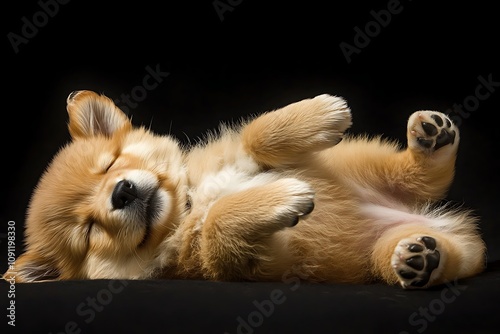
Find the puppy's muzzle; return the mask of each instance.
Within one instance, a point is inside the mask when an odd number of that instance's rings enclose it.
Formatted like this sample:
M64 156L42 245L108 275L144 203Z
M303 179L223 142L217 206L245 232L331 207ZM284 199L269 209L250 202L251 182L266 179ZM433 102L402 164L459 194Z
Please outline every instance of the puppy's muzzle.
M113 191L111 199L112 205L114 209L122 209L128 206L138 198L138 194L137 187L131 181L125 180L120 180L116 185Z

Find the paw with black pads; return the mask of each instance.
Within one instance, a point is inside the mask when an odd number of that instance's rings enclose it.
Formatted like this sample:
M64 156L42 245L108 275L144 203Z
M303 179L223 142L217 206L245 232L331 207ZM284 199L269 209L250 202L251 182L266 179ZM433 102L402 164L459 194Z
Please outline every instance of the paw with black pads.
M431 281L431 276L436 269L438 269L441 262L441 255L436 239L429 236L420 236L413 238L409 238L401 240L396 247L391 260L391 264L394 269L402 287L406 289L419 288L426 288Z
M410 147L430 154L444 147L457 147L459 140L459 133L458 129L446 115L440 112L434 111L423 110L415 112L411 115L408 121L408 143Z

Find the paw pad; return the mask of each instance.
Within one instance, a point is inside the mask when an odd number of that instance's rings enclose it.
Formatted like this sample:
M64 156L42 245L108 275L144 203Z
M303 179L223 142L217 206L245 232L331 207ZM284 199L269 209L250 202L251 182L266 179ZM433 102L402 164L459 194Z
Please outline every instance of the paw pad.
M437 243L434 238L427 236L424 236L413 239L405 239L400 241L396 247L395 251L392 258L392 265L396 273L400 280L401 285L405 288L420 288L424 287L429 283L432 272L439 267L440 261L440 253L437 249Z
M458 130L455 126L445 114L439 112L429 111L420 111L413 114L410 118L408 126L410 136L416 144L415 146L427 151L435 151L447 145L452 145L457 141Z

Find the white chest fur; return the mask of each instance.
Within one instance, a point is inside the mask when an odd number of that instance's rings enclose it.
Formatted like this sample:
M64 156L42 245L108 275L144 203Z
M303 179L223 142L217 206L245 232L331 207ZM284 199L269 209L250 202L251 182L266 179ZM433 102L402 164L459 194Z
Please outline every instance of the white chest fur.
M230 165L224 167L218 172L207 174L196 187L192 187L189 191L193 207L204 210L205 214L195 228L199 229L202 225L210 208L216 201L225 196L246 190L255 187L264 185L277 180L279 176L273 173L258 173L255 166L247 166L251 168L242 168L238 165Z

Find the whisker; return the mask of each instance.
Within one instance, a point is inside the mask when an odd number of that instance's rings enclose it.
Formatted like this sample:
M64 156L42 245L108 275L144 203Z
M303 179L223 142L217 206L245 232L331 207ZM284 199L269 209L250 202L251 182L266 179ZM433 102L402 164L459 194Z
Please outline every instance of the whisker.
M151 130L152 126L152 124L154 116L152 116L149 124L148 130Z
M145 272L146 270L143 264L146 264L146 261L142 259L140 255L138 253L136 248L133 249L134 256L134 260L135 258L136 262L141 269L141 271Z
M188 135L184 132L182 132L186 138L187 140L188 146L191 146L191 140Z

